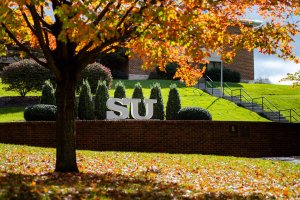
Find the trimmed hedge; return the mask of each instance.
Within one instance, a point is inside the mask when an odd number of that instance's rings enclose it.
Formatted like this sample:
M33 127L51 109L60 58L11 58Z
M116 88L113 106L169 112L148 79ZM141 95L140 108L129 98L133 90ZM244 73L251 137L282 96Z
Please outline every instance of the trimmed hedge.
M105 81L99 81L98 84L97 91L96 89L95 102L95 113L96 119L102 120L106 119L106 114L107 108L106 103L109 98L109 94L108 89L106 85Z
M77 83L77 91L80 89L83 83L83 80L88 80L91 90L92 93L95 94L98 84L98 81L105 81L108 88L110 88L112 83L112 75L110 69L99 63L92 63L94 64L90 64L83 70Z
M198 107L185 107L179 111L177 116L177 120L212 120L212 117L210 113L205 109Z
M169 93L168 100L166 108L166 119L169 120L175 120L179 111L181 108L181 102L179 93L177 89L177 85L176 84L172 84L171 86L170 84L170 89Z
M164 120L165 115L164 111L163 98L162 100L161 88L159 83L156 83L151 86L151 90L150 99L156 99L157 101L158 102L153 105L153 115L151 119L157 119Z
M56 111L57 109L55 105L39 104L35 104L37 105L27 106L25 109L24 113L24 117L26 121L55 121L56 119Z
M50 81L51 80L47 80L43 86L42 90L42 94L40 104L43 104L56 105L55 90L53 87L53 86Z
M78 110L78 118L81 120L92 120L95 118L94 113L94 109L93 100L90 87L88 82L89 81L85 80L83 81L83 85L81 89L79 97Z
M11 64L3 69L1 77L2 79L2 83L7 84L9 85L4 89L8 90L17 91L20 95L24 97L28 92L33 91L41 90L43 85L45 81L51 78L51 75L49 70L43 67L33 60L31 59L26 59L19 61Z

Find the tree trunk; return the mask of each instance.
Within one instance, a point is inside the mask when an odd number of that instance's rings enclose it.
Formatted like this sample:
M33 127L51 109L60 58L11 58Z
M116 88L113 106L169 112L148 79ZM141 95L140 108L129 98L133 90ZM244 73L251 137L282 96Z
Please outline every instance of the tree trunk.
M57 82L56 97L57 109L56 132L56 142L57 146L56 151L56 167L55 172L78 172L77 164L76 159L76 138L75 115L75 96L76 80L71 80L67 79L62 81Z

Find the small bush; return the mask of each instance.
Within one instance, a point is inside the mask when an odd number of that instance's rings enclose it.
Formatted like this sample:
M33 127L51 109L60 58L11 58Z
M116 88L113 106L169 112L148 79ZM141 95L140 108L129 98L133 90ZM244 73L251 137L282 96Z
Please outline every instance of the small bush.
M180 67L178 63L172 62L167 64L165 69L166 71L166 76L168 80L173 80L173 78L178 68Z
M1 77L2 79L2 83L7 84L9 85L4 89L8 90L17 91L20 95L24 97L28 92L33 91L41 90L43 85L45 81L51 78L51 75L49 70L43 67L37 63L33 60L29 59L25 59L18 62L15 62L11 64L3 69Z
M153 114L152 119L157 119L164 120L165 113L164 112L164 108L162 96L161 92L161 88L159 83L156 83L151 86L151 90L150 99L156 99L157 101L158 102L153 105Z
M237 83L241 81L240 73L229 69L223 69L223 81L226 82L233 82ZM213 68L206 71L206 75L210 77L213 81L220 81L221 73L220 69L218 68Z
M81 89L79 97L78 110L78 118L82 120L93 120L94 118L94 109L92 96L91 91L89 84L87 80L84 80Z
M126 98L126 90L125 86L122 81L118 81L115 85L114 99L115 98L119 98L123 99L121 98Z
M106 103L109 98L109 94L108 89L106 85L105 81L99 81L98 84L97 91L96 89L95 102L95 115L97 119L102 120L106 119L106 114L107 108Z
M43 86L42 91L41 101L40 102L41 104L56 105L55 90L53 87L53 86L50 81L51 80L47 80Z
M142 101L143 102L139 103L138 107L139 111L138 112L140 116L145 116L146 114L146 110L145 105L143 101L144 101L144 97L141 84L139 82L135 84L133 93L132 98L135 99L141 99ZM134 118L131 115L131 108L130 111L130 118Z
M57 110L55 105L37 104L36 105L28 106L25 109L24 113L24 117L26 121L55 121L56 119L56 110Z
M166 110L166 119L169 120L175 120L179 111L181 108L181 102L179 92L178 92L176 84L172 84L171 86L170 84L170 89L168 99Z
M156 71L155 69L156 74L152 73L150 74L149 79L160 79L173 80L173 78L178 68L180 67L178 63L172 62L171 62L167 64L165 68L165 71L161 71L158 66L157 68L156 66Z
M118 98L123 99L121 98L126 98L126 90L125 86L122 81L118 81L115 85L115 87L114 98ZM117 105L123 106L120 103L116 102L116 106ZM119 112L115 112L115 114L119 114ZM124 107L126 107L125 105Z
M98 63L92 63L94 64L89 64L82 72L80 76L79 80L77 84L77 91L81 88L83 81L84 80L88 80L91 90L92 93L95 94L98 84L98 81L105 81L107 85L108 88L110 88L112 83L112 75L110 69Z
M212 117L210 113L205 109L198 107L185 107L179 111L177 116L177 120L212 120Z
M100 63L112 70L111 71L112 75L114 79L128 79L129 66L128 65L128 56L126 53L126 49L124 48L119 47L115 52L111 53L102 53L100 56Z

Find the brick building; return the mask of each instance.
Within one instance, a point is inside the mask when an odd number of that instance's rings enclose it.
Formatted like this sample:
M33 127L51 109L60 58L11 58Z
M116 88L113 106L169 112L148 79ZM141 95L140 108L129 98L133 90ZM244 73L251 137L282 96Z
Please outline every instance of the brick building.
M232 63L228 64L224 64L224 68L225 68L239 72L241 76L241 80L247 81L248 80L254 80L254 53L253 51L249 52L247 49L238 51ZM129 79L146 79L148 78L150 74L156 73L155 70L149 71L145 71L141 69L142 61L137 57L135 57L129 60ZM211 62L207 65L207 69L216 68L221 68L221 61L220 57L215 54L216 55L211 55L213 56L207 59ZM259 26L263 22L257 21L253 21L245 20L243 23L248 26L255 27ZM239 28L237 27L231 27L227 30L233 34L239 34L240 32Z

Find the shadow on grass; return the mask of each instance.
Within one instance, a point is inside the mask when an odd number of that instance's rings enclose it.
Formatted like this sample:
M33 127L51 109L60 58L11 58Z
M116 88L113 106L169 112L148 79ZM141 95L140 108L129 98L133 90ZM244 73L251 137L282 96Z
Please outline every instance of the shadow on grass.
M251 194L247 196L243 196L238 193L207 193L200 191L194 191L190 188L188 189L176 183L158 183L145 176L135 177L130 177L112 173L99 175L95 174L83 173L68 174L52 173L41 175L2 174L0 172L0 199L87 199L91 199L95 198L100 199L106 198L111 199L246 199L263 199L267 198L260 194Z
M24 112L25 107L21 106L19 107L6 107L0 108L0 115L11 114L15 113Z

